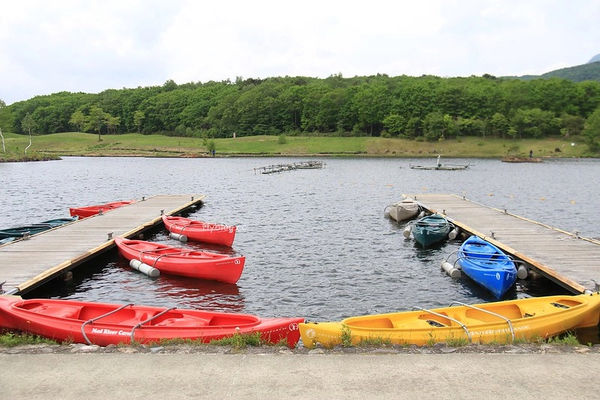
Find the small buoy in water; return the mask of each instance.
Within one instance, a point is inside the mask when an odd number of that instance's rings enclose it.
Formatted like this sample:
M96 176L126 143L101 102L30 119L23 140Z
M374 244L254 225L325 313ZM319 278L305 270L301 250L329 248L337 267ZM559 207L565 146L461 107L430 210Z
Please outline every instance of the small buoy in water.
M448 236L450 240L453 240L457 238L460 233L460 228L456 227L454 229L449 232Z
M404 230L403 233L403 235L405 239L409 239L411 234L411 225L407 225Z
M159 276L161 272L157 269L146 264L141 262L141 261L135 259L131 259L129 264L132 268L137 270L145 274L150 277L154 278Z
M441 262L441 268L452 278L456 279L461 277L461 271L453 266L453 265L446 261Z
M527 268L523 265L519 265L518 269L517 270L517 277L522 280L527 278L528 276L528 272Z
M185 235L183 235L171 232L169 235L172 239L178 240L182 242L186 242L188 241L188 237Z

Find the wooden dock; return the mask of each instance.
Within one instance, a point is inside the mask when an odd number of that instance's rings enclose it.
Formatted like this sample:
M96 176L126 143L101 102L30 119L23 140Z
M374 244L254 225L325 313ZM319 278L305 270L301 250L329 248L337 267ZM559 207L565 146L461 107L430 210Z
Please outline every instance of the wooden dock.
M161 223L161 213L173 215L202 202L204 195L158 195L147 199L139 200L132 204L118 208L106 213L70 223L32 236L28 238L0 246L0 282L4 282L2 289L9 294L23 294L65 273L79 265L108 250L114 246L113 238L118 236L131 237Z
M405 196L416 200L429 211L444 214L448 219L462 230L479 236L519 259L523 260L539 273L574 293L582 293L595 287L593 280L600 282L600 241L581 237L575 234L497 209L476 203L459 196L443 194L410 194Z

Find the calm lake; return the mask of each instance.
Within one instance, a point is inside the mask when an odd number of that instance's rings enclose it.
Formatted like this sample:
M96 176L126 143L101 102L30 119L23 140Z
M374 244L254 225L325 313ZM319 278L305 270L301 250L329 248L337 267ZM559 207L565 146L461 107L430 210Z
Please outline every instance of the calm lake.
M238 225L238 231L232 253L246 255L246 267L237 285L163 276L153 279L132 270L115 250L75 276L75 281L38 292L48 297L193 308L250 313L265 316L301 316L314 321L339 319L347 316L403 310L416 306L427 307L446 306L455 300L470 303L493 301L492 296L467 279L453 280L441 271L440 262L460 245L456 242L448 242L434 249L423 250L402 236L403 226L384 217L385 206L401 199L402 193L456 193L472 200L589 237L599 238L600 215L598 211L600 159L552 160L537 164L513 164L484 159L455 159L447 162L472 165L465 171L427 171L410 169L409 164L434 164L436 159L320 159L326 163L325 169L291 171L268 175L257 173L254 168L275 164L308 160L317 158L223 158L207 159L97 158L69 157L59 161L23 163L0 163L0 227L6 228L69 215L68 207L147 197L159 194L206 194L204 206L189 215L194 219ZM513 298L559 293L561 289L542 283L520 283L507 296ZM170 239L165 231L157 230L147 240L216 251L224 250L191 243L183 244Z

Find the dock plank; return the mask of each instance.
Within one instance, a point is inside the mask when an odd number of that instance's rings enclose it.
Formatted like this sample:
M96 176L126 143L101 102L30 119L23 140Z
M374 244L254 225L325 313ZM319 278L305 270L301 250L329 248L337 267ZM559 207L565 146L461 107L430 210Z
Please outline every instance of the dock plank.
M118 236L131 237L149 228L161 223L161 212L170 216L202 202L204 195L187 195L157 195L105 213L77 221L34 235L27 239L16 241L0 246L0 282L4 281L3 290L8 293L22 294L64 273L114 246L113 238Z
M582 293L587 290L593 290L595 285L593 280L600 282L600 241L581 237L577 235L527 218L471 201L461 196L449 194L406 194L405 197L415 199L425 208L432 212L442 213L452 222L466 232L477 235L492 243L506 252L530 264L533 269L574 293Z

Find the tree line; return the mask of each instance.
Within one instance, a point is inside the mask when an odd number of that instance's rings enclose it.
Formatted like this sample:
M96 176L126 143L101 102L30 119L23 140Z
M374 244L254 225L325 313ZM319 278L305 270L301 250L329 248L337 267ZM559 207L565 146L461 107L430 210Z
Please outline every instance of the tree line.
M381 75L345 78L339 74L324 79L305 77L278 77L263 79L237 79L233 81L177 84L170 80L159 86L104 90L97 94L61 92L29 99L0 107L0 125L4 130L26 134L29 128L37 134L44 134L77 130L96 134L137 132L145 134L159 133L176 136L223 137L254 135L360 135L410 138L432 140L462 136L537 138L555 135L577 135L584 132L586 120L600 107L600 81L574 82L558 78L525 81L491 76L448 78L429 76L414 77Z

